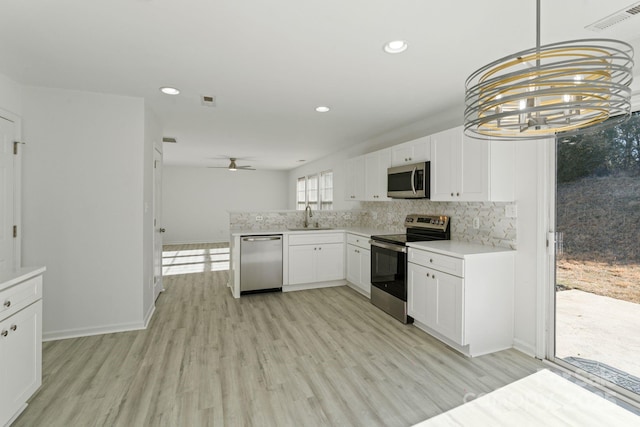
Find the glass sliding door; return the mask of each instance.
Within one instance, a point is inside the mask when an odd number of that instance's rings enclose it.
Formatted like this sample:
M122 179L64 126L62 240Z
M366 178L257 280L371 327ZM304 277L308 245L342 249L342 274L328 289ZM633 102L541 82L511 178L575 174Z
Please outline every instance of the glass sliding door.
M640 114L635 113L627 123L591 134L569 137L558 136L556 147L555 255L555 361L605 383L616 385L640 401L640 270Z

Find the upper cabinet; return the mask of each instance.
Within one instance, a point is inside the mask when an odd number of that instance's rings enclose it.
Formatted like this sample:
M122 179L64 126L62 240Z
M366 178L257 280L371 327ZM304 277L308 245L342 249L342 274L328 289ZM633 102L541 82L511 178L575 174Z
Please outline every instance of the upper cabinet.
M390 200L387 196L387 170L391 164L391 149L385 149L370 153L365 155L365 200L370 201L375 201Z
M391 166L398 166L427 161L431 159L430 136L426 136L414 140L391 147Z
M353 201L365 200L365 156L359 156L348 160L347 159L347 164L346 200Z
M513 142L478 140L464 136L463 127L456 127L431 136L431 200L438 201L513 201L515 192L514 183L514 177L515 151Z

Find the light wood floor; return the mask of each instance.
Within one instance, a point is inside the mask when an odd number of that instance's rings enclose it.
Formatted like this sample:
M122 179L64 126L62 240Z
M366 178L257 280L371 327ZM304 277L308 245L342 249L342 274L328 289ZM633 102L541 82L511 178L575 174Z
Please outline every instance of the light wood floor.
M158 298L156 312L147 330L46 342L43 347L43 385L14 426L378 426L408 426L462 404L466 397L486 393L532 373L541 367L541 363L514 350L472 359L461 356L413 326L402 325L370 304L368 300L347 287L330 288L286 293L250 295L235 301L226 286L228 271L217 271L164 277L166 291Z

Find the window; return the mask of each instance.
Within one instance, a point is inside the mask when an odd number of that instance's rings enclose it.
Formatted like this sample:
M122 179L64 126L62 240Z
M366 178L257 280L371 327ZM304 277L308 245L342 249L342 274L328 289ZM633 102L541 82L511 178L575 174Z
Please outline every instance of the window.
M333 174L331 170L298 178L296 190L296 210L304 210L308 204L312 210L333 210Z

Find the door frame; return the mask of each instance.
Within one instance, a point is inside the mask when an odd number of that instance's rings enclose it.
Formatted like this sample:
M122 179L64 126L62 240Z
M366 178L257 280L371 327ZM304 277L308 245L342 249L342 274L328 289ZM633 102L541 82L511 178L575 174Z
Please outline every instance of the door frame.
M22 162L22 152L24 148L24 142L22 139L22 121L21 117L9 111L0 108L0 116L14 123L14 141L20 142L17 154L13 156L13 224L17 226L17 237L13 242L13 268L20 268L22 264L21 258L22 228L21 202L22 198L22 174L21 170Z
M157 299L160 293L164 291L162 271L162 231L161 233L162 225L162 163L163 157L162 152L158 147L154 147L153 158L154 165L153 170L153 251L153 264L152 268L153 282L153 302Z

